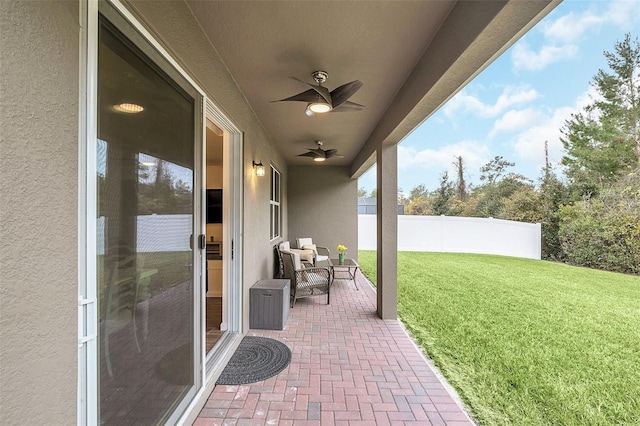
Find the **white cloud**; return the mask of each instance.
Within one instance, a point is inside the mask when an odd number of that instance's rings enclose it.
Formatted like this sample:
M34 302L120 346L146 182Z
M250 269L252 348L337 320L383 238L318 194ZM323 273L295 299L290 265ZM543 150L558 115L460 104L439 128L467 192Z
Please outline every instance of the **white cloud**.
M493 117L498 115L511 106L530 102L538 98L539 94L536 90L524 85L519 86L506 86L494 104L487 104L481 101L478 97L468 94L466 90L461 91L445 105L444 112L448 117L452 117L461 112L469 112L481 117Z
M624 30L631 30L635 28L640 21L640 2L636 1L623 0L619 1L602 2L607 6L606 10L602 11L592 7L582 13L576 14L572 13L562 16L554 21L548 23L543 26L543 35L553 43L572 43L580 39L585 32L597 30L603 25L613 25L620 27Z
M553 113L542 120L538 125L532 126L525 131L516 136L514 146L515 155L524 162L533 163L535 167L541 170L545 163L544 150L544 144L547 140L550 160L552 164L558 164L564 154L564 149L560 140L561 134L561 130L564 125L566 120L570 118L573 113L581 112L585 106L593 102L593 98L596 94L593 88L589 88L589 90L577 98L573 106L567 106L556 109Z
M418 150L414 147L407 147L400 144L398 147L398 169L401 170L409 168L421 168L438 171L438 175L441 171L447 170L450 177L455 176L455 168L453 164L455 157L462 156L464 163L464 168L468 171L475 171L488 162L492 157L491 150L488 146L475 141L464 141L433 149Z
M572 43L579 39L589 29L602 24L604 20L603 16L595 14L593 10L589 10L580 14L570 13L561 17L556 20L546 24L543 27L543 35L552 42L559 43Z
M621 27L624 30L630 30L637 31L637 28L640 23L640 2L636 1L615 1L611 3L609 8L605 14L605 22Z
M565 107L556 110L552 116L543 124L531 127L516 137L514 147L515 154L522 162L533 163L536 168L541 170L544 165L545 160L544 145L546 140L548 143L549 156L551 163L558 164L563 155L563 147L560 138L561 134L560 130L564 124L565 120L570 118L571 113L575 112L575 109L571 107Z
M492 137L497 133L504 131L511 131L518 130L529 127L536 123L541 121L545 117L542 111L534 108L528 108L521 110L511 110L505 113L502 117L495 121L494 125L490 133L490 137Z
M512 56L512 61L516 69L529 70L529 71L540 70L552 63L561 61L561 60L575 56L578 51L578 46L570 44L562 46L555 46L547 45L543 46L539 52L533 51L525 41L513 47Z
M613 25L629 31L635 30L640 23L640 3L636 0L616 0L600 4L606 5L606 9L602 10L597 7L591 7L581 13L570 13L560 17L553 21L543 23L541 27L546 43L536 51L523 41L515 45L512 54L512 59L515 69L530 70L539 70L544 68L548 65L571 57L577 54L578 50L577 44L585 33L599 30L602 25ZM601 6L597 2L595 6Z

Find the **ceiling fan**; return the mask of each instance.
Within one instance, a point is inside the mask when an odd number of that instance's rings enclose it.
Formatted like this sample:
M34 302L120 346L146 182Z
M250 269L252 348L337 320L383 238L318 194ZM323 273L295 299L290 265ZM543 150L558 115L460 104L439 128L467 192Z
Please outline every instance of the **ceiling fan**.
M363 105L348 101L348 99L360 89L362 83L358 80L347 83L331 91L321 85L328 79L328 73L324 71L315 71L311 74L317 85L307 83L294 77L290 77L307 85L312 88L293 96L283 99L275 101L274 102L292 101L307 102L307 108L305 112L309 117L316 113L358 111L364 109Z
M325 150L322 149L323 143L322 141L316 141L317 148L313 149L309 149L309 151L305 153L297 155L300 156L311 157L315 161L321 162L331 158L342 158L345 156L337 154L337 149L333 149Z

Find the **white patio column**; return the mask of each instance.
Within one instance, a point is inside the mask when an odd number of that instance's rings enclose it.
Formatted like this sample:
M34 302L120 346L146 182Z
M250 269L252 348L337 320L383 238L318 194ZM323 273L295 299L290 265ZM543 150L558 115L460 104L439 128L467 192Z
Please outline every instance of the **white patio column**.
M389 144L378 148L376 152L377 172L377 290L377 313L383 319L397 319L397 313L397 144Z

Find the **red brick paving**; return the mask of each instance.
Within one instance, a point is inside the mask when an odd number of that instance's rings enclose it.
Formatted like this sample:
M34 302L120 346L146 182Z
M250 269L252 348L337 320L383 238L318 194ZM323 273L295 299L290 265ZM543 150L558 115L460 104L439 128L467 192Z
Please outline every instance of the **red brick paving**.
M375 291L358 271L359 292L351 281L335 279L331 293L331 304L327 306L325 297L299 299L291 311L284 330L250 330L249 334L276 339L286 344L292 351L293 356L291 364L277 376L256 383L234 386L216 386L194 424L198 426L227 425L249 426L256 425L341 425L356 426L379 425L437 425L458 426L474 424L425 360L398 320L380 320L376 313L376 300Z

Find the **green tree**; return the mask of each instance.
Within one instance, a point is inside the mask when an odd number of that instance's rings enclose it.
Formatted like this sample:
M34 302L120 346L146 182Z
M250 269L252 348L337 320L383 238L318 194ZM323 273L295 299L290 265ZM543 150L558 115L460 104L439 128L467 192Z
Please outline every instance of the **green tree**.
M579 194L591 196L606 184L615 181L619 176L640 165L640 44L637 38L633 41L628 33L624 40L615 44L613 52L604 52L610 71L599 70L592 80L592 85L597 93L596 99L581 112L573 115L564 125L561 140L567 153L561 162L566 168L566 173Z
M640 274L640 167L634 171L622 177L615 183L603 188L599 196L574 203L573 205L561 206L558 215L560 221L559 238L565 258L570 263L589 267L636 274Z
M542 258L552 260L564 260L564 255L559 237L559 233L560 221L558 215L559 210L562 206L571 204L571 198L570 193L566 185L547 166L542 177L539 191L540 197L539 197L541 217L542 249Z
M415 186L411 189L409 196L409 200L412 202L422 199L426 198L428 195L428 191L425 185L424 184L420 184Z
M455 156L456 161L452 163L456 168L457 180L456 185L458 202L459 201L463 203L466 202L467 196L467 191L468 189L465 181L464 174L464 167L463 160L462 156Z
M509 197L505 199L503 208L501 214L501 218L509 220L532 223L542 223L541 194L531 186L522 186L514 191Z
M441 176L439 187L431 195L432 200L431 205L432 215L449 215L451 211L452 205L456 194L454 184L449 179L448 172L444 171Z
M362 187L357 190L357 197L361 198L362 197L367 197L367 192L366 188Z
M409 204L409 200L405 195L401 187L398 187L397 192L397 201L398 205L406 206Z
M430 214L429 192L424 184L420 184L413 187L410 191L408 198L408 204L405 213L412 215L426 215Z
M496 156L495 158L484 165L480 168L481 173L480 180L490 185L495 183L499 181L502 175L509 167L513 167L515 163L504 160L502 156Z
M504 211L505 202L515 193L524 189L533 187L533 183L527 178L519 174L513 173L509 173L498 181L480 186L474 190L474 195L477 199L475 207L474 216L483 217L506 218L507 214Z
M481 174L480 179L484 182L481 186L474 188L472 195L474 199L474 206L473 215L479 217L487 217L504 218L517 216L512 210L509 213L503 212L506 200L519 190L533 187L532 182L524 176L513 173L507 173L509 168L515 166L515 163L507 161L501 156L497 156L482 166L480 170Z

